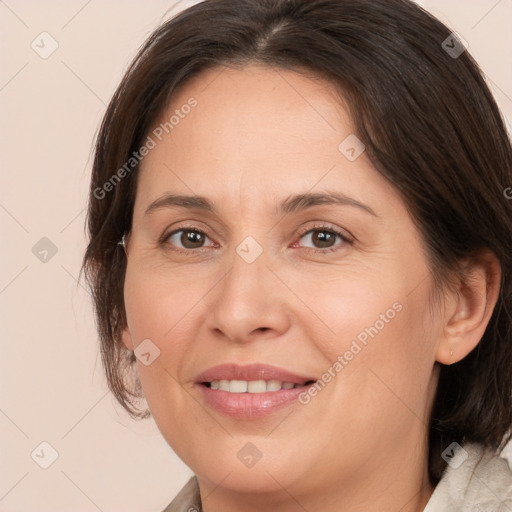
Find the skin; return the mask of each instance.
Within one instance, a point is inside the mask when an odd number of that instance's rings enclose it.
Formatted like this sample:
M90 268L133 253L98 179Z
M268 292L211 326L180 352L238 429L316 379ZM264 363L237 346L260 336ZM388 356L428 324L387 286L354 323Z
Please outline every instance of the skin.
M249 64L241 69L215 68L195 77L177 92L162 121L193 97L199 102L143 160L137 189L132 228L127 245L128 261L124 292L128 325L121 340L132 351L147 337L160 349L160 356L148 367L139 362L137 367L149 407L164 438L198 477L205 512L273 510L277 512L314 511L422 511L433 490L427 478L427 427L440 365L458 361L474 348L482 336L497 299L499 265L491 254L467 265L471 284L444 293L442 302L430 308L434 286L422 240L396 189L375 170L365 153L350 162L337 148L354 130L349 114L329 84L295 72ZM273 364L296 373L321 377L364 329L371 326L397 302L403 309L306 405L296 404L260 420L238 420L209 409L194 383L195 376L211 367L225 362ZM284 215L275 214L276 206L291 194L329 191L340 192L371 207L377 216L349 205L320 205ZM165 193L207 196L216 206L217 213L177 207L159 209L145 216L146 207ZM236 247L249 235L264 249L261 255L250 265L236 253ZM191 225L205 233L203 244L188 245L181 232L159 245L162 235ZM236 454L248 441L254 444L263 456L251 469L243 465ZM328 227L351 235L353 244L334 236L326 247L314 237ZM300 228L312 229L320 224L318 231L303 235L297 233Z

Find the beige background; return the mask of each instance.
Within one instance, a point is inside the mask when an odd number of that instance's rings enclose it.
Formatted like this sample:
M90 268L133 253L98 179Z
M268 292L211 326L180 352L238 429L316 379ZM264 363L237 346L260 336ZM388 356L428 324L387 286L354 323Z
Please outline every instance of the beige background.
M140 1L60 0L0 0L0 67L1 149L0 222L2 238L0 268L1 345L0 368L0 511L80 512L161 511L192 473L170 450L152 420L135 423L118 407L108 393L99 360L95 329L88 293L76 283L85 243L84 231L85 205L90 169L91 145L107 102L139 45L162 20L193 2ZM481 63L506 118L512 120L512 35L509 24L512 17L512 0L426 0L423 4L462 35L476 59ZM33 246L47 236L58 250L43 263L32 252ZM51 48L49 36L37 37L45 30L58 44L58 49L45 60L30 46L34 39L40 53ZM37 465L50 462L51 449L38 446L45 440L58 452L58 459L46 470Z

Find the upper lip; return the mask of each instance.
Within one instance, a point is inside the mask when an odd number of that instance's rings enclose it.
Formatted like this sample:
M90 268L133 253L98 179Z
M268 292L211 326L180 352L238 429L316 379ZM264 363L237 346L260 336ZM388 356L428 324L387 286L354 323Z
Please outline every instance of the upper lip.
M223 364L212 367L201 373L196 377L195 382L199 383L210 382L217 380L239 380L250 381L263 380L267 381L272 380L277 380L283 382L290 382L296 384L303 384L309 381L315 381L315 378L308 376L296 374L284 369L270 365L262 364L239 365L237 364Z

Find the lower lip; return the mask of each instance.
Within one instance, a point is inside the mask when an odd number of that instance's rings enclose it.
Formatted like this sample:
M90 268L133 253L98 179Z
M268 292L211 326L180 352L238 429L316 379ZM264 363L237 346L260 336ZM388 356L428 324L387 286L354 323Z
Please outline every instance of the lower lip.
M310 386L302 386L298 388L289 389L260 393L233 393L216 389L216 391L199 383L198 385L209 406L220 413L239 419L253 420L268 416L275 412L293 404L298 401L298 396L302 393L308 390Z

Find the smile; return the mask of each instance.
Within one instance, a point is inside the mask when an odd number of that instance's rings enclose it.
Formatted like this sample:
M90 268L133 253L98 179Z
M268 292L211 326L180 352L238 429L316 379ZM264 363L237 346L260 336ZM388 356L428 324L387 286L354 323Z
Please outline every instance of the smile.
M261 364L242 365L234 364L223 364L209 369L196 377L195 384L201 395L205 406L214 411L233 418L243 420L254 420L266 417L278 411L298 403L298 396L317 381L313 378L297 374L279 367Z
M256 393L275 392L283 389L287 390L300 387L315 382L313 381L309 381L303 384L295 384L292 382L284 382L274 379L269 381L261 380L254 380L250 381L240 380L214 380L203 384L213 390L217 390L226 391L232 393Z

